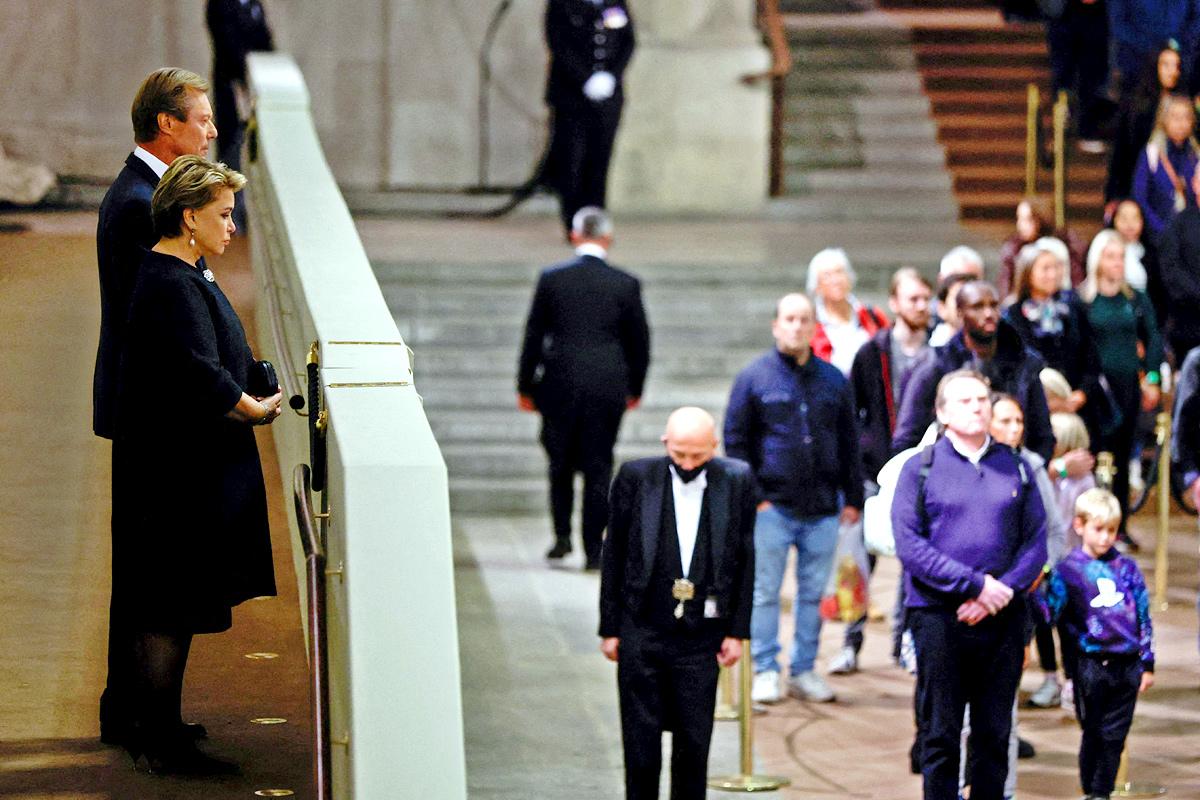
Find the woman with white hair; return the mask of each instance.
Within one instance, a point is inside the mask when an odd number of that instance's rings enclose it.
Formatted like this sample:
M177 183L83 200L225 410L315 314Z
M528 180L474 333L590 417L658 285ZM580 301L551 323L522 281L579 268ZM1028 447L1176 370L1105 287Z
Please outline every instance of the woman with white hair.
M888 318L879 307L867 307L851 294L856 276L844 250L840 248L828 248L816 254L810 262L807 274L807 293L813 298L817 321L816 329L811 342L812 353L836 366L844 375L848 376L856 353L876 332L889 326Z
M1122 512L1121 531L1125 531L1125 518L1128 512L1129 464L1140 411L1153 409L1160 402L1159 367L1165 358L1153 307L1146 295L1130 287L1126 275L1125 240L1116 230L1104 229L1097 234L1090 247L1087 260L1088 274L1082 289L1090 328L1099 353L1101 368L1122 416L1121 424L1098 442L1099 449L1111 452L1118 467L1112 488L1121 504Z
M1086 419L1093 409L1087 409L1087 401L1098 388L1097 382L1100 372L1100 364L1090 332L1085 308L1079 297L1071 288L1066 272L1069 255L1066 245L1052 237L1044 237L1021 249L1017 259L1017 276L1013 294L1007 298L1003 318L1017 330L1025 344L1042 355L1048 366L1062 373L1072 386L1083 392L1085 410L1079 411Z

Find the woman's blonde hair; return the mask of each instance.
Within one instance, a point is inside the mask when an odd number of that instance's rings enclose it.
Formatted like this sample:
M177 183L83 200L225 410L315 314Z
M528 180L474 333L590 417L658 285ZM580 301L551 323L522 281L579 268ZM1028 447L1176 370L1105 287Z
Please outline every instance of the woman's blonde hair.
M1098 284L1097 271L1103 250L1112 243L1120 244L1123 254L1126 244L1120 233L1110 227L1100 231L1091 242L1086 258L1087 272L1085 282L1081 287L1080 294L1083 300L1090 303L1098 296ZM1122 271L1120 291L1128 295L1132 293Z
M1157 151L1159 160L1167 158L1167 137L1164 125L1166 115L1169 109L1177 104L1182 104L1188 109L1193 121L1194 128L1196 116L1194 107L1191 100L1185 95L1172 93L1164 96L1160 102L1157 110L1155 127L1147 144L1147 149L1152 148ZM1200 155L1200 146L1193 132L1189 134L1184 144L1185 149L1196 155ZM1157 172L1158 164L1154 163L1150 166Z
M1088 449L1090 445L1090 438L1085 424L1080 416L1074 413L1066 412L1059 412L1051 415L1050 421L1056 441L1054 454L1055 458L1074 449Z
M184 209L199 210L215 200L219 191L224 188L237 192L247 183L244 175L229 168L224 164L212 162L199 156L188 155L176 158L161 179L152 197L151 209L154 231L159 238L175 238L182 234Z
M1042 369L1039 376L1043 389L1048 398L1069 399L1073 390L1066 378L1056 370L1048 367Z

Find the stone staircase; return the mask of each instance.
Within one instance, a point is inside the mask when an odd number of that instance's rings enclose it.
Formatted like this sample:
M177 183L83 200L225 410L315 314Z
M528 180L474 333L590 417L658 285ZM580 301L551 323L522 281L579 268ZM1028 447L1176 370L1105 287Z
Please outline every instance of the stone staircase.
M922 86L909 32L858 2L823 0L819 3L794 1L781 4L794 65L786 79L784 122L785 197L777 201L803 219L922 221L957 219L957 211L945 158ZM904 202L896 202L897 193L903 193Z

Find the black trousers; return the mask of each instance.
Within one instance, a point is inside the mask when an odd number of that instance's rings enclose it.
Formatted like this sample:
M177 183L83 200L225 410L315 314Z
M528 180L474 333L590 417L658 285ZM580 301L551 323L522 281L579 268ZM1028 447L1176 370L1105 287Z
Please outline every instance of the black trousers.
M120 735L120 731L133 724L137 715L138 694L141 681L142 670L138 661L136 648L138 636L132 629L121 609L110 602L106 687L101 695L99 714L102 735Z
M622 109L622 101L615 97L599 103L552 109L551 145L546 167L546 183L559 194L561 217L565 228L569 233L574 215L580 208L587 206L606 207L606 188L608 172Z
M571 520L574 503L574 477L577 472L583 473L582 539L587 560L598 562L608 514L608 494L612 476L613 451L624 410L622 406L549 412L543 414L541 440L549 461L550 507L556 540L570 542Z
M1132 722L1143 669L1137 656L1117 656L1105 658L1079 653L1074 688L1076 714L1082 730L1079 760L1081 782L1084 793L1107 796L1113 791L1122 753Z
M1047 38L1052 70L1052 101L1060 90L1074 92L1078 101L1078 133L1081 138L1092 139L1098 137L1102 103L1102 95L1108 79L1108 18L1104 4L1097 3L1093 5L1071 6L1061 19L1047 21Z
M1019 597L998 614L973 626L957 621L955 608L912 608L908 611L916 648L918 668L915 702L917 715L923 729L920 754L925 800L958 800L958 774L961 732L966 704L970 703L972 746L968 768L972 781L972 800L1003 800L1012 709L1022 669L1026 612Z
M716 658L723 636L720 632L707 631L692 635L669 634L626 621L622 623L617 673L626 777L626 800L657 800L661 773L662 732L672 730L670 800L704 800L706 793L707 765L713 727L719 667Z

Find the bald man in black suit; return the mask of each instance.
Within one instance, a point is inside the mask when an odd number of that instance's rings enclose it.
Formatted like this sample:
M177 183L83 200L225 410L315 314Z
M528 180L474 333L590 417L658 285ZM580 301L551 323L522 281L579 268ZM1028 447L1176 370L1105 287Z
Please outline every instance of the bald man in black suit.
M655 800L658 795L663 730L672 730L671 799L682 800L704 799L719 666L730 666L742 656L742 641L749 638L754 584L754 530L757 490L749 465L736 459L714 458L717 443L713 418L700 408L684 407L671 414L663 438L667 456L630 462L622 466L612 488L609 530L603 549L600 600L601 651L617 664L627 800Z

